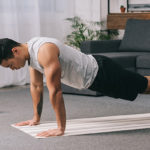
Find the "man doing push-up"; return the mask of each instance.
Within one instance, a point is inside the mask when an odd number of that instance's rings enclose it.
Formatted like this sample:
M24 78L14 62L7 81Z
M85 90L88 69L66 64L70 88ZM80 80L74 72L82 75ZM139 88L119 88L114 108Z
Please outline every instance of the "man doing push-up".
M7 38L3 39L0 39L0 62L1 66L9 68L13 70L23 68L27 60L30 67L30 88L31 94L33 101L34 114L31 120L20 122L15 125L21 126L28 125L35 125L39 124L42 111L43 99L43 73L46 78L46 82L49 92L49 97L54 110L56 115L57 125L57 129L50 129L46 131L39 133L38 136L42 136L46 137L51 136L56 136L63 135L65 131L66 125L66 114L64 102L62 92L61 86L61 82L72 87L80 89L90 89L94 91L98 91L102 93L107 96L133 101L139 93L150 93L150 76L143 76L139 74L125 70L118 64L109 58L101 55L100 56L92 55L87 55L68 46L63 44L59 41L53 38L39 37L35 37L30 40L26 43L19 43L13 40Z

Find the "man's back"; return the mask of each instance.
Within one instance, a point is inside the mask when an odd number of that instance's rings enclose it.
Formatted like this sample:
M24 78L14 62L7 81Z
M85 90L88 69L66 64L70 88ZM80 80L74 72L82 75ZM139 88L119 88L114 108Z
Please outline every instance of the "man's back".
M30 55L30 63L31 67L32 67L43 73L44 72L42 66L39 64L37 56L38 56L38 51L41 45L48 42L48 43L52 43L56 45L58 47L59 51L59 59L61 67L61 82L72 87L78 88L79 89L88 88L93 82L97 73L98 69L98 65L93 56L84 54L74 49L73 48L63 44L59 41L53 38L39 37L37 37L32 39L28 42L29 53Z

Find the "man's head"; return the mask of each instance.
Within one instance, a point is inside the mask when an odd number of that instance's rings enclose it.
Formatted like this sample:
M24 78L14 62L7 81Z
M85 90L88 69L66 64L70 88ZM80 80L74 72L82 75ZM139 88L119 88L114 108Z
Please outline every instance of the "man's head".
M2 65L4 67L9 67L9 68L14 70L15 69L19 69L25 65L25 57L23 52L23 48L24 48L21 43L19 43L11 39L5 38L4 39L0 39L0 65Z

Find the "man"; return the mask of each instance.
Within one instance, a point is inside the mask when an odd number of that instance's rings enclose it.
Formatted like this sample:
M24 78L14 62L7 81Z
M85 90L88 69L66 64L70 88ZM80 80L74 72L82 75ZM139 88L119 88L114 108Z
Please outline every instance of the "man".
M30 89L33 102L34 115L32 120L25 121L15 124L19 126L30 125L35 125L39 124L42 111L43 99L43 74L45 75L46 79L47 86L49 91L49 97L52 105L55 112L58 127L55 129L50 129L46 131L39 133L38 136L56 136L63 135L65 131L66 125L66 114L64 102L61 87L61 81L66 84L75 88L82 89L86 89L88 88L95 91L99 91L108 96L116 98L120 98L133 101L137 97L138 93L148 93L150 90L150 77L148 76L144 77L140 75L126 70L121 67L110 59L106 57L102 56L97 56L87 55L80 52L70 47L63 44L59 41L55 39L51 38L41 37L37 37L32 39L28 42L23 44L17 42L10 39L0 39L0 64L4 67L8 67L12 69L19 69L24 66L27 60L30 67Z

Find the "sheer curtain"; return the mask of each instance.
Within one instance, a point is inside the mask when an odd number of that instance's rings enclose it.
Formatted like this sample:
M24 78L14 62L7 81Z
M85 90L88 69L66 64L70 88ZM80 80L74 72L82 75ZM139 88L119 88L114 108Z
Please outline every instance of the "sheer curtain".
M95 20L99 20L100 13L99 8L100 10L100 0L43 0L0 0L0 38L10 38L22 43L26 42L33 37L38 36L42 36L53 37L58 39L64 42L66 35L71 31L70 24L64 19L77 15L85 19ZM14 71L4 68L0 66L0 87L11 85L21 85L29 82L29 75L28 66L26 63L26 66L20 70Z
M38 36L43 36L54 37L60 40L64 41L66 33L68 32L67 27L68 29L68 25L64 20L65 18L70 17L73 15L73 9L70 7L73 7L73 1L71 0L1 0L0 3L0 38L11 38L17 41L24 43L26 42L33 37ZM0 87L2 87L10 85L21 85L26 83L29 82L29 73L27 63L26 66L23 68L19 70L15 71L13 71L7 68L0 67Z

